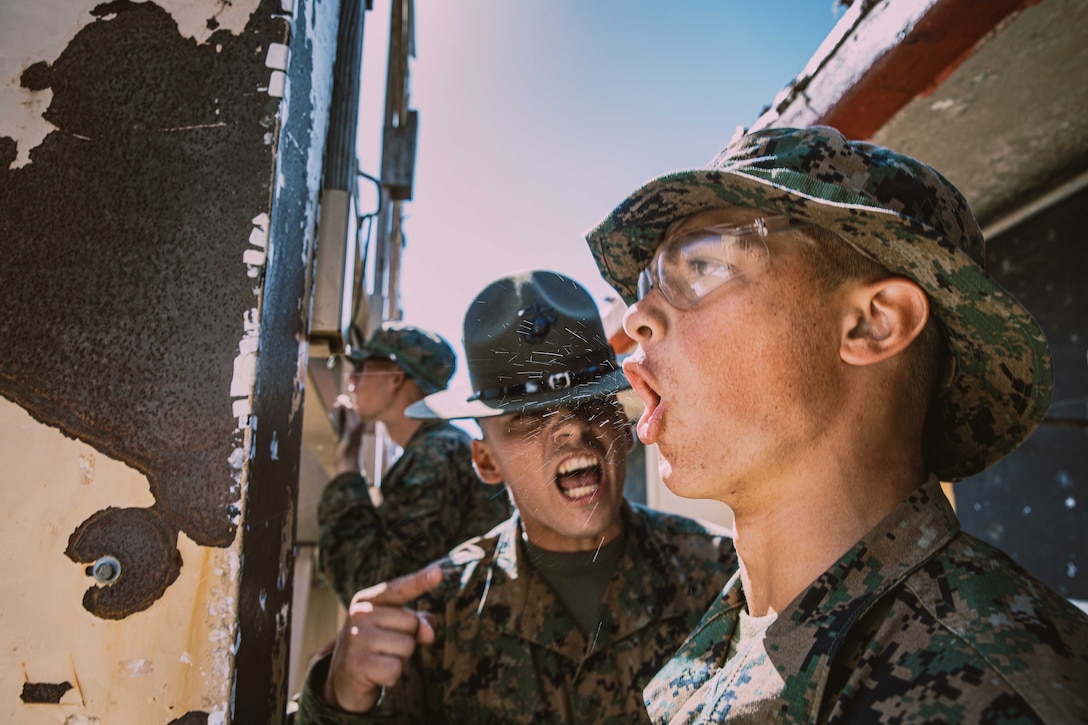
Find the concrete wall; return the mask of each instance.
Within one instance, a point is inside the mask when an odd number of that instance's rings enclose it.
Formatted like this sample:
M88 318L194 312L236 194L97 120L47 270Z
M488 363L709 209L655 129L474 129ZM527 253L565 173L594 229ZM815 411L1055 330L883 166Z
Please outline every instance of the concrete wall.
M307 271L312 249L339 4L336 0L163 0L159 3L7 0L0 5L0 466L0 578L7 589L0 601L0 720L23 723L166 723L275 722L283 713L288 653L294 522L306 353Z

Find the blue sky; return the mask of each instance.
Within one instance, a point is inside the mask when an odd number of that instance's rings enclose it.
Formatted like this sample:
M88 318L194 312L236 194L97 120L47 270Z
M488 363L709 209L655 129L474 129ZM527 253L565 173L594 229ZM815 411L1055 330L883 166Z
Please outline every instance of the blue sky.
M829 0L416 0L416 57L411 63L411 105L420 115L414 198L405 205L402 305L406 320L441 333L459 352L457 383L466 383L460 343L463 312L482 287L511 271L534 268L555 270L579 280L600 303L613 292L600 277L582 235L639 185L661 173L702 166L726 144L738 126L747 126L802 69L842 14ZM378 174L390 0L377 0L367 16L359 145L363 170Z

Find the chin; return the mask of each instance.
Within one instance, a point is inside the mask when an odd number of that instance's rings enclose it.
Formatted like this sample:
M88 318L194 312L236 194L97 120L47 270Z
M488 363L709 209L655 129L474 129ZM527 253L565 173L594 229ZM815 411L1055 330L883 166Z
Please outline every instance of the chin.
M683 498L694 499L717 499L716 492L707 482L701 482L690 476L685 476L682 471L678 472L670 465L663 462L659 469L663 483L675 495Z

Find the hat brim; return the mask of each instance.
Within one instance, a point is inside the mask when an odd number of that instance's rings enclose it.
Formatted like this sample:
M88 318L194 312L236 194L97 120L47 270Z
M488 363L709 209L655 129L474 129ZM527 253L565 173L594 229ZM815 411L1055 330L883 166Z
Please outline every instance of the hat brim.
M954 363L946 373L947 384L931 406L930 421L941 421L938 431L927 428L926 450L930 467L944 481L955 481L979 472L1016 448L1038 426L1048 407L1053 385L1052 361L1044 333L1028 311L986 273L970 256L927 225L888 209L869 206L835 186L791 171L749 169L745 172L703 169L676 173L657 178L634 192L586 237L603 277L632 305L637 299L637 275L649 262L669 225L690 214L717 208L745 208L785 215L834 231L858 250L894 273L913 279L929 294L935 315L945 328Z
M343 353L344 357L356 363L371 359L383 360L395 363L410 376L425 394L430 394L445 389L442 385L427 379L410 361L398 358L394 351L384 351L371 349L365 346L357 347L347 345Z
M360 362L367 359L374 358L384 358L388 359L388 355L384 356L367 350L364 346L349 345L345 346L342 355L346 358L355 362Z
M514 396L485 401L468 399L471 393L465 390L445 390L430 395L408 407L405 412L409 418L448 420L475 418L485 418L515 413L523 413L552 408L590 398L608 395L630 388L630 384L621 369L617 369L592 382L576 385L566 389Z

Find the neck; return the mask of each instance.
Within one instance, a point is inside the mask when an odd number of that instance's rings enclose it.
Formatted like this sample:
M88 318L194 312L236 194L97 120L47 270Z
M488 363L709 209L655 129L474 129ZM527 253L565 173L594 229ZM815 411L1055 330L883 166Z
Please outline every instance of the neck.
M402 411L396 416L391 416L387 419L381 419L390 438L399 446L403 448L424 422L420 420L407 418Z
M625 528L625 522L622 515L617 513L614 521L603 531L592 535L580 536L571 536L553 530L547 527L528 521L523 516L521 520L526 539L536 548L555 553L565 553L590 552L598 550L611 543L624 534Z
M836 408L823 417L824 424L808 441L798 440L792 449L779 451L778 462L747 472L750 480L724 500L734 511L735 546L741 561L742 583L750 615L763 616L770 608L780 613L817 578L864 537L913 491L923 484L928 476L922 453L922 420L912 415L905 404L903 376L894 376L895 370L850 368L852 375L839 389Z
M770 609L780 612L928 478L920 454L906 448L860 445L855 439L822 462L811 461L788 476L764 480L739 501L727 501L734 509L735 546L741 561L741 577L750 615L762 616ZM879 455L866 455L865 451L879 451Z

